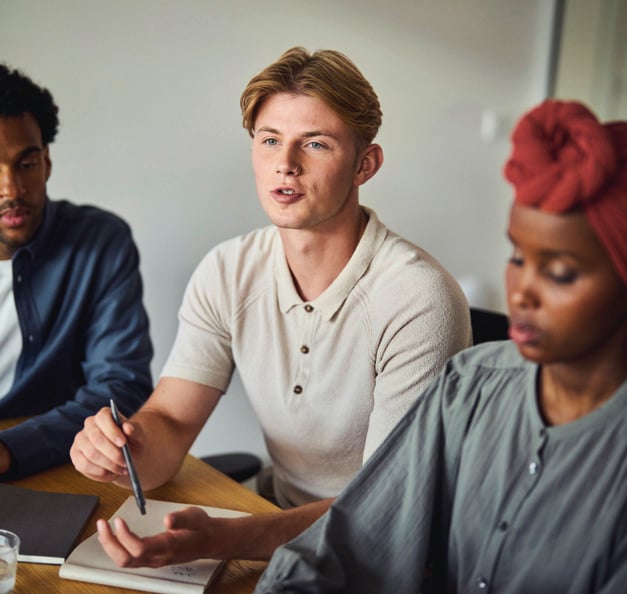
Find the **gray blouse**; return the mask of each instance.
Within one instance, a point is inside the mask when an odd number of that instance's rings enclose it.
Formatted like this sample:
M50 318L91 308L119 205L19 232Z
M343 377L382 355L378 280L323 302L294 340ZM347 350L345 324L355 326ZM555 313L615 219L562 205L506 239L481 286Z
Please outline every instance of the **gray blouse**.
M327 514L297 538L278 550L256 588L256 594L297 592L308 593L350 592L357 594L418 594L427 571L432 578L434 591L447 593L566 594L600 593L625 594L627 590L627 381L606 404L572 423L547 427L539 413L536 396L537 366L524 360L513 343L507 341L476 346L455 356L336 501Z

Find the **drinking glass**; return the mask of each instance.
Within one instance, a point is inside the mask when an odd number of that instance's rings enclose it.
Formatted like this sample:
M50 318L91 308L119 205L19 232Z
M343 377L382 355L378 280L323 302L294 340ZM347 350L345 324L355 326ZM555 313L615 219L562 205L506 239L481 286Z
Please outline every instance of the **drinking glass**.
M0 529L0 594L8 594L14 591L15 585L18 560L17 560L20 542L19 537L12 532L6 530Z

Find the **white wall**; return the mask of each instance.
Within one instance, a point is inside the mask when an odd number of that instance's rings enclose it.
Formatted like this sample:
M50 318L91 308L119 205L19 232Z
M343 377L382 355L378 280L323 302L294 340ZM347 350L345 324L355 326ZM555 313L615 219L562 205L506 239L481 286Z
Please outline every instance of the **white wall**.
M256 199L249 158L249 138L241 127L239 96L249 78L291 46L340 49L353 59L377 90L384 110L384 123L378 139L387 157L381 171L362 191L362 202L374 208L387 225L432 252L459 280L471 279L478 287L474 304L503 309L502 273L509 249L504 238L510 192L500 175L508 149L507 134L514 118L544 97L554 2L545 0L273 0L54 0L0 0L0 59L23 70L52 91L60 107L61 131L52 149L53 171L48 194L112 209L130 221L141 253L146 299L156 350L153 369L157 377L175 334L177 309L188 277L204 253L219 241L267 223ZM260 435L237 379L192 450L198 454L248 448L265 455ZM482 114L496 115L496 138L490 142L481 138Z
M588 104L602 121L623 120L627 118L627 1L623 0L564 0L564 14L558 64L555 83L555 96L564 99L575 98Z

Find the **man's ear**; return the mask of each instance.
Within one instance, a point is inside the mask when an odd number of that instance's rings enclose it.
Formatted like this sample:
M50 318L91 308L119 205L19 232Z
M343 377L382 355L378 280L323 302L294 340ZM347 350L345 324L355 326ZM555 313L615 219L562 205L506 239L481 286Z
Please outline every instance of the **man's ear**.
M45 178L47 182L50 176L52 167L51 160L49 154L49 149L47 145L44 148L43 153L45 169Z
M362 185L375 175L382 165L384 160L382 148L377 144L369 144L362 152L358 168L356 173L355 180L356 185Z

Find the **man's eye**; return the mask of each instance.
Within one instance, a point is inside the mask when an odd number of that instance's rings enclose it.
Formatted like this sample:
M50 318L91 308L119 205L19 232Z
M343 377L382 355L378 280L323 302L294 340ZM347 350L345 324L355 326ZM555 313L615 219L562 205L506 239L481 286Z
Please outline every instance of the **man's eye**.
M277 140L273 138L263 139L263 144L270 145L272 146L277 144Z
M311 141L309 144L310 147L314 149L320 149L324 148L324 144L323 146L320 142L315 141Z
M22 169L32 169L36 167L38 163L38 162L33 160L29 160L27 161L23 161L19 163L19 168Z

